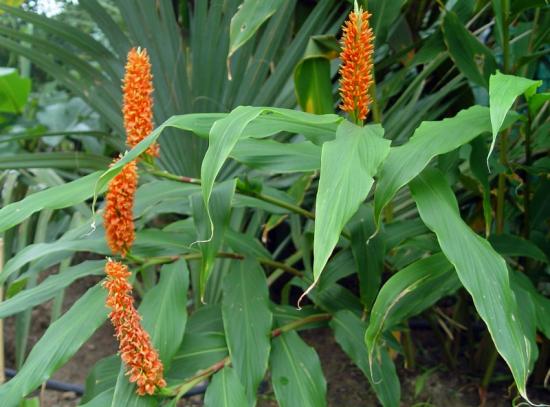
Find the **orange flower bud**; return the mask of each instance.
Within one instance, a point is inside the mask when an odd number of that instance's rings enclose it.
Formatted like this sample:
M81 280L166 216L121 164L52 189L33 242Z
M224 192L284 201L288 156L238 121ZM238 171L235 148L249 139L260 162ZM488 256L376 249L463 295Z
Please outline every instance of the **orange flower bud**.
M119 352L122 360L127 368L127 374L131 382L136 382L138 395L153 394L156 387L161 388L167 386L163 376L163 365L156 350L152 345L149 334L144 330L141 324L141 318L134 306L134 300L132 296L132 286L127 279L131 274L127 267L121 263L109 259L106 264L105 270L107 278L103 285L108 291L106 304L111 310L109 316L114 327L116 337L119 343Z
M369 13L359 8L358 12L351 12L343 28L342 49L340 56L342 64L339 72L341 76L340 83L340 92L342 100L341 109L353 115L353 117L359 120L364 120L368 114L370 101L369 90L373 82L373 54L374 48L373 43L374 37L372 30L369 26Z
M152 98L153 88L151 66L146 49L133 48L129 51L125 71L125 75L123 81L123 107L124 125L126 130L127 140L127 144L131 149L153 131L153 102ZM159 155L159 147L156 142L148 148L147 153L155 157Z
M134 199L138 181L137 166L134 160L124 166L121 172L110 181L106 197L106 204L104 214L104 225L106 233L107 242L113 253L120 254L124 257L131 247L135 237L133 214Z

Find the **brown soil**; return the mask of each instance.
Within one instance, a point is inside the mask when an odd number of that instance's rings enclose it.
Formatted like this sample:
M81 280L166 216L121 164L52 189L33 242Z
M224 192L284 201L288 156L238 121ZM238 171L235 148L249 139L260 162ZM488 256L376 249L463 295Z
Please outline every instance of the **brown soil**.
M404 370L401 358L397 360L402 389L402 407L413 407L443 406L448 407L470 407L480 405L477 384L480 378L468 378L465 373L448 372L443 364L437 365L435 361L443 359L433 353L437 352L437 347L431 350L430 340L422 338L427 334L415 333L414 340L422 342L423 352L417 352L419 367L414 371ZM304 340L311 346L315 347L321 359L322 367L328 383L328 399L330 407L354 407L379 405L364 375L343 352L335 341L329 329L318 329L301 333ZM88 372L97 360L116 352L116 345L110 325L106 322L66 365L56 372L52 378L63 382L83 385ZM29 349L36 343L47 327L49 322L51 303L46 303L33 310L32 326L29 341ZM41 398L41 407L72 407L78 405L79 399L74 393L63 393L47 390L35 393ZM64 310L68 309L85 291L100 280L96 276L76 281L66 292ZM509 406L513 403L504 385L493 385L487 397L486 407L499 407ZM12 318L5 320L6 356L7 367L14 367L14 322ZM258 407L277 407L272 390L267 385L259 400ZM202 406L202 396L198 396L180 402L180 406ZM535 394L540 401L550 399L550 394ZM429 374L421 374L433 366L438 366ZM418 385L425 379L424 385Z

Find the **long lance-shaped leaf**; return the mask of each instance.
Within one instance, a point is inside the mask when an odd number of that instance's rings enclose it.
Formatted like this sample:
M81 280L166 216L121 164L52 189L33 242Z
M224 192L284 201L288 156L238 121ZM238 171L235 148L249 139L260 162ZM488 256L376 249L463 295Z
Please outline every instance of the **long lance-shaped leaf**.
M497 65L492 51L475 37L463 24L455 12L449 11L445 13L442 26L445 41L451 57L460 71L471 81L480 86L487 88L489 75L495 71ZM480 60L484 62L479 63Z
M14 378L0 387L0 398L3 407L13 407L18 405L19 401L49 378L52 374L70 359L82 345L105 320L107 316L107 310L104 305L105 297L105 292L99 285L91 289L72 306L70 310L50 326L44 335L33 348L22 368Z
M491 246L487 241L474 233L461 219L457 202L442 173L435 169L428 169L410 184L411 190L421 217L428 227L435 232L443 253L454 266L458 276L467 291L471 294L476 309L487 326L497 350L510 367L520 394L527 399L526 382L533 365L536 346L534 332L527 331L523 326L516 298L511 288L509 275L505 261Z
M97 261L86 261L75 266L68 268L62 272L48 277L40 284L30 289L26 289L14 296L0 303L0 319L25 310L29 308L42 303L52 298L61 290L69 286L71 283L80 278L91 275L99 275L103 273L105 261L101 260Z
M261 114L262 108L240 106L231 112L227 117L216 122L210 132L208 149L204 157L201 168L201 181L204 203L206 211L210 224L210 230L211 234L206 241L212 240L215 232L213 220L211 215L210 200L215 179L229 155L238 141L242 136L247 125Z
M452 266L442 253L439 253L415 262L396 273L386 282L380 291L372 308L369 325L364 338L371 353L378 346L384 332L387 332L400 323L411 317L420 313L429 307L442 297L451 293L460 287L460 282L453 271Z
M216 255L220 250L222 246L224 237L224 232L229 222L231 210L231 205L233 198L236 184L235 180L228 180L214 188L211 205L213 225L218 231L211 240L205 241L211 234L210 223L207 219L204 202L200 194L191 195L191 204L193 211L193 218L197 232L197 237L200 242L199 245L202 254L200 275L199 278L199 289L201 301L205 301L205 295L207 282L214 265Z
M380 165L389 153L391 141L383 139L383 128L379 125L374 125L359 127L345 120L338 128L335 140L324 143L322 149L319 187L316 200L316 215L314 241L314 263L313 268L314 282L302 296L306 295L317 282L331 254L337 243L343 228L358 209L360 204L365 200L374 182L374 177Z
M351 311L347 310L342 310L335 313L331 321L330 325L334 332L336 340L346 353L361 370L365 374L381 403L385 407L399 406L400 394L400 386L394 363L388 354L386 350L380 349L381 359L376 361L376 366L369 367L368 352L363 340L367 324Z
M401 146L392 148L379 173L378 182L375 193L375 216L376 224L379 225L380 217L382 210L393 198L398 190L419 174L435 156L449 152L467 143L482 133L487 133L491 131L491 125L488 107L474 106L458 113L455 117L445 119L441 121L423 122L408 142Z
M536 81L516 76L503 74L498 71L489 78L489 95L490 113L492 133L492 141L487 159L487 166L491 152L493 151L497 136L502 127L507 114L515 100L520 95L525 93L529 95L534 93L537 87L542 86L542 81Z
M104 156L100 155L77 152L61 152L45 153L35 152L33 153L23 153L11 155L4 157L0 157L0 170L10 169L33 168L52 168L76 170L83 169L103 170L108 167L111 160Z
M319 358L315 350L307 345L295 331L288 331L273 340L273 348L270 358L270 363L272 367L272 381L275 394L280 407L322 407L327 405L326 396L326 381L323 374Z
M236 13L231 20L230 29L230 41L229 46L228 59L253 36L260 26L280 8L286 2L283 0L245 0L241 5Z
M102 172L96 172L69 183L44 190L31 195L22 200L9 205L0 210L0 233L20 223L38 211L45 209L59 209L75 205L91 197L94 192L94 186L97 182ZM103 191L100 187L96 192Z
M207 389L205 396L204 403L205 407L222 407L245 406L248 404L244 388L240 381L236 372L233 368L227 366L213 376L212 380Z
M248 259L243 261L232 263L229 273L224 279L222 308L223 322L232 363L245 389L249 404L254 404L257 389L264 376L267 369L270 350L270 333L272 322L272 316L269 306L269 298L267 284L263 270L256 261Z

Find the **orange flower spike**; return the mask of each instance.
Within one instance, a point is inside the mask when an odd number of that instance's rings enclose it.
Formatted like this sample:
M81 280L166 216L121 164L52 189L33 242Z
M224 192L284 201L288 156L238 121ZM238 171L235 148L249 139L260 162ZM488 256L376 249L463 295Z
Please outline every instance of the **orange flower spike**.
M107 242L113 253L120 254L124 257L131 248L135 237L135 232L133 218L133 213L134 199L138 181L137 166L135 160L124 166L121 172L112 179L109 184L106 196L106 204L104 212L104 225L106 233Z
M342 49L340 56L342 63L339 72L341 76L340 83L340 92L342 100L341 109L351 114L355 120L362 121L367 117L370 101L369 90L373 82L373 57L374 45L373 47L374 36L369 25L370 14L359 7L356 11L351 12L343 28Z
M141 324L141 318L134 306L134 301L131 294L132 286L127 279L131 274L126 265L108 259L105 269L107 278L103 285L108 291L106 304L111 310L109 316L114 327L116 336L119 343L119 351L121 358L126 366L129 380L136 383L138 395L153 394L156 388L162 388L167 385L163 377L163 366L156 349L152 346L150 337Z
M153 88L151 66L146 49L132 48L128 54L123 83L123 107L124 125L126 130L127 140L127 144L131 149L153 131L153 102L152 98ZM159 147L157 143L153 143L148 149L146 153L152 156L158 157L159 153Z

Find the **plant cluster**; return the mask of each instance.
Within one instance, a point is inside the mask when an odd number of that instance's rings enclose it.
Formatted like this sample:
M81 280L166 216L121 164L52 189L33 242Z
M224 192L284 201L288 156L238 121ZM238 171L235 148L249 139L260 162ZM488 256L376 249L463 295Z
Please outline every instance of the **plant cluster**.
M82 406L172 405L206 380L205 406L255 406L263 382L268 381L279 406L327 406L327 385L319 356L298 332L327 326L342 349L364 374L382 406L400 406L399 365L412 368L416 361L414 319L428 320L450 369L459 368L462 357L478 367L482 403L501 357L507 383L515 383L517 400L533 403L547 373L550 338L548 161L549 95L545 88L550 11L542 2L373 0L363 5L322 0L313 5L298 1L203 1L111 3L88 0L80 4L105 37L98 40L64 22L0 4L13 20L0 27L1 47L39 67L93 108L110 129L112 141L94 145L95 154L76 141L75 130L60 135L64 147L45 148L46 131L18 130L31 84L11 70L0 73L0 111L7 114L1 137L28 156L24 164L3 166L21 171L4 174L0 230L5 232L7 260L0 281L7 289L0 307L0 318L16 315L24 333L33 307L53 298L59 305L65 288L82 277L103 277L62 316L59 309L47 331L27 355L25 338L17 349L18 374L0 387L1 406L16 406L74 355L108 317L114 327L120 353L99 361L90 371ZM20 177L40 177L27 171L41 158L58 183L24 197L11 192ZM23 237L24 224L45 235L33 242ZM42 32L34 37L14 27L22 21ZM38 276L53 265L60 270L39 283ZM123 29L110 17L111 6L127 24ZM5 103L2 94L19 95ZM280 33L291 21L292 33Z

